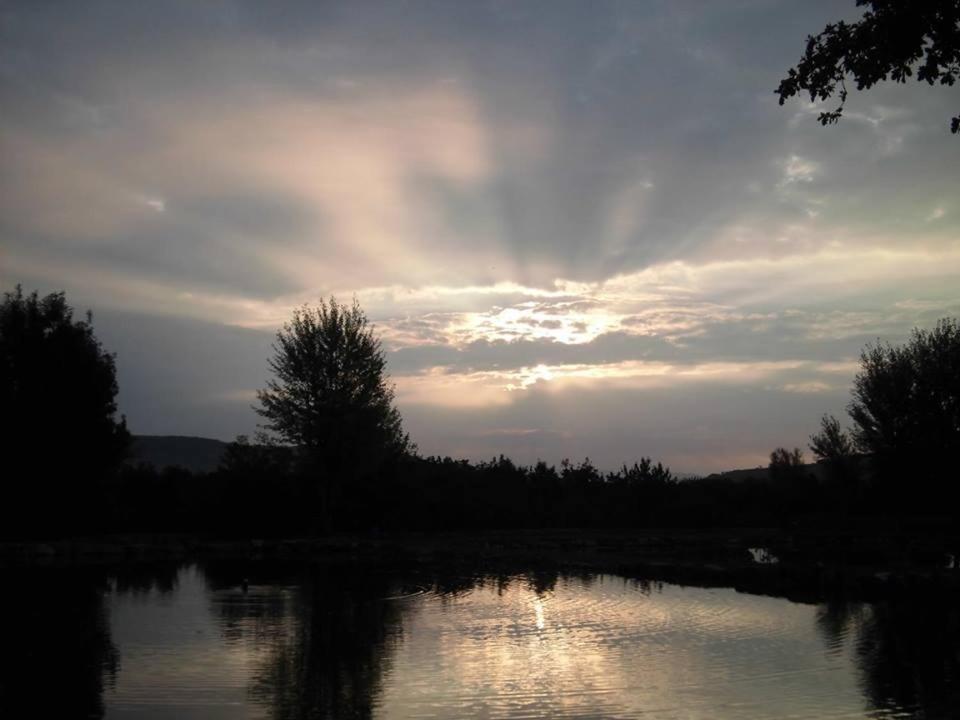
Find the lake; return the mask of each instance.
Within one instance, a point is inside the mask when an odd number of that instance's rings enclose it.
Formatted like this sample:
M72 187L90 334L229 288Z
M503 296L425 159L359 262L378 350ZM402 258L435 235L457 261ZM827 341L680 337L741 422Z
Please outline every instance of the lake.
M838 597L816 604L738 592L729 588L686 587L606 574L561 574L545 571L488 575L416 570L345 563L317 563L277 567L240 561L124 569L38 568L8 572L0 606L6 627L0 670L0 717L101 717L132 720L170 718L673 718L942 718L957 717L958 611L949 600L898 593L868 604Z

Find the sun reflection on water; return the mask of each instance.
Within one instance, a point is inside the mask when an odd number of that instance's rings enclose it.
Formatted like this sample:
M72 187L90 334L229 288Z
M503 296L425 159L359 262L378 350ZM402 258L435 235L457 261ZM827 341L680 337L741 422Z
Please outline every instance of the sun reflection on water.
M535 622L537 630L541 631L545 629L544 604L542 598L536 595L534 595L532 602L535 614Z

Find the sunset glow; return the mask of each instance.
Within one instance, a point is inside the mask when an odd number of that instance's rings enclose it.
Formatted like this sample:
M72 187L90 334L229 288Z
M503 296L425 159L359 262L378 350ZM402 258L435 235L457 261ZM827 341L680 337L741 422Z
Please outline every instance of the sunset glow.
M0 125L0 282L48 291L64 289L79 307L91 307L107 346L117 353L121 407L136 432L232 437L256 429L248 398L263 385L271 336L297 306L329 296L357 299L381 333L400 408L422 451L482 458L499 453L496 431L513 427L538 428L537 442L509 448L525 463L588 449L610 467L642 451L681 464L708 451L694 430L686 442L651 432L643 408L653 405L664 428L701 427L714 422L711 394L737 392L742 432L709 442L760 463L774 444L802 444L823 411L842 414L859 352L868 341L901 341L911 328L960 311L960 215L956 144L939 127L955 96L917 86L886 87L852 101L843 123L826 131L816 123L817 105L778 106L772 90L796 51L792 27L817 27L835 14L831 3L778 5L783 22L769 29L761 5L746 4L729 33L719 6L576 4L562 13L547 5L445 4L439 11L415 2L404 15L376 4L342 5L328 18L306 10L295 25L239 4L169 7L160 36L149 31L156 19L130 7L106 25L99 11L26 5L4 12ZM171 337L193 338L203 351L173 355ZM600 437L614 423L630 442ZM612 392L624 401L624 412L609 416ZM563 419L596 414L593 428ZM720 466L718 461L677 469L701 472Z

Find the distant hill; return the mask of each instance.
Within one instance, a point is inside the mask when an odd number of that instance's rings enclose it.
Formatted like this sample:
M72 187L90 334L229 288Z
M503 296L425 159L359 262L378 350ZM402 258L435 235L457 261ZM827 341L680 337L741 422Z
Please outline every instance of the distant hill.
M741 469L726 471L709 475L703 479L708 480L723 480L736 483L748 481L757 481L766 482L770 480L770 475L768 467L759 467L750 469ZM802 466L802 473L824 481L829 476L829 465L823 461L818 461L813 463L808 463ZM858 467L860 472L865 473L869 472L869 457L865 455L859 455L854 458L854 467Z
M735 483L750 481L759 482L770 482L770 473L768 467L758 467L750 469L740 469L711 474L704 480L723 480ZM799 471L804 475L809 475L821 480L826 477L827 465L821 462L803 464Z
M209 472L217 468L228 444L219 440L207 438L183 436L134 435L129 463L136 464L141 462L151 464L160 469L170 466L178 466L194 472Z
M769 471L767 467L759 467L750 469L738 469L713 473L703 478L705 480L724 480L732 482L743 482L748 480L757 481L765 481L769 480ZM805 466L805 469L809 466Z

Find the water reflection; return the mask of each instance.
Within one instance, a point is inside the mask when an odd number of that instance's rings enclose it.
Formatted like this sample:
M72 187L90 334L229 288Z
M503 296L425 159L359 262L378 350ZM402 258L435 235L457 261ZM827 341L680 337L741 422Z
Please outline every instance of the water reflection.
M838 597L816 606L718 588L683 587L637 579L594 574L445 572L327 563L296 567L262 564L211 563L198 566L82 570L50 569L10 572L0 603L6 627L0 658L0 717L236 718L557 717L751 718L776 717L949 718L959 706L960 628L955 598L898 591L869 604Z
M111 636L103 600L107 588L106 579L100 574L77 570L53 570L45 567L20 570L4 570L4 584L0 588L0 615L3 631L0 641L0 718L95 718L103 716L103 688L114 680L118 667L118 653Z
M243 569L210 567L208 573L213 590L212 607L218 618L225 638L234 643L244 643L269 648L256 665L249 685L249 696L255 703L265 706L275 720L298 720L306 718L372 718L385 676L389 673L393 652L402 630L402 616L413 607L407 600L418 596L415 588L381 572L359 572L352 567L320 565L296 575L294 584L277 584L277 578L254 577L245 583L236 581Z
M870 710L878 717L951 718L960 715L960 693L957 688L960 677L960 626L955 598L932 596L918 597L910 593L898 592L888 598L868 605L836 600L826 604L818 615L818 623L828 647L835 648L852 644L859 672L859 683Z

